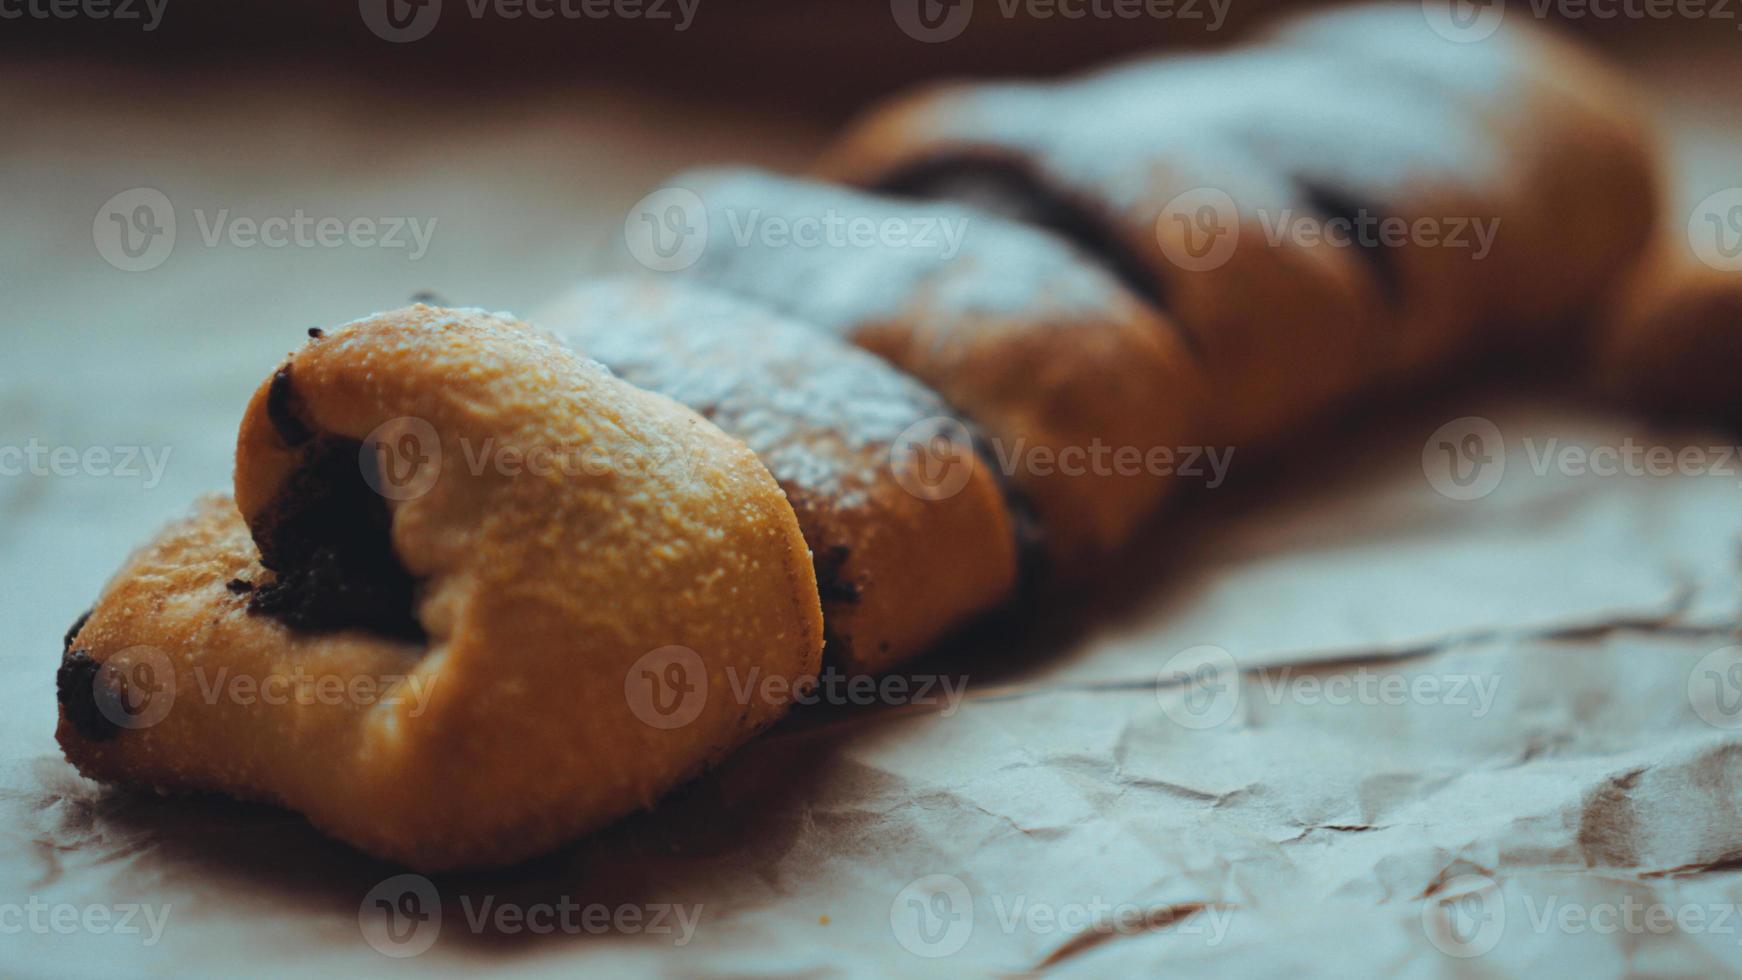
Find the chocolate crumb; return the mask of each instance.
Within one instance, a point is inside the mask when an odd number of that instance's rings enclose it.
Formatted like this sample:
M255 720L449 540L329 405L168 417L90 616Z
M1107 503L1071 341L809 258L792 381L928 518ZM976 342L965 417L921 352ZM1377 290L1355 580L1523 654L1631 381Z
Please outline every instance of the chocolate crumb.
M114 737L120 729L99 706L97 699L97 687L102 666L83 649L67 651L56 675L57 699L67 720L78 734L91 741L105 741Z
M253 584L239 578L235 578L226 583L226 589L233 594L243 594L252 592L254 588Z
M274 374L268 391L267 406L268 417L275 431L286 447L295 448L308 442L314 435L303 420L304 409L292 379L291 367L288 363Z
M63 644L63 655L71 651L73 644L77 637L94 613L94 609L87 609L77 618L64 635Z
M324 338L324 330L319 327L310 327L307 332L309 338L318 340Z

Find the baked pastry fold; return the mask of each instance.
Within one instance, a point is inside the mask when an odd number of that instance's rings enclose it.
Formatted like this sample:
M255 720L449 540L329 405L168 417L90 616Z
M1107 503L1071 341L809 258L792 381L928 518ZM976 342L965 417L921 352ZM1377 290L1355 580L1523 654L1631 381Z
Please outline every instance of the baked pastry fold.
M537 313L534 320L637 386L665 394L689 406L755 451L786 492L813 556L825 622L825 657L832 667L854 674L879 672L905 660L1007 599L1018 582L1020 524L1008 507L996 470L977 454L971 436L937 395L869 353L764 308L717 292L674 283L607 281L578 288Z
M132 558L69 637L61 671L59 740L70 761L92 778L175 791L213 790L293 807L328 832L373 853L426 869L499 865L530 856L646 805L779 717L818 672L823 630L810 558L791 509L769 473L747 448L676 402L632 386L524 324L490 314L417 306L356 322L309 341L262 385L245 413L238 444L235 502L211 497ZM370 608L396 598L409 609Z

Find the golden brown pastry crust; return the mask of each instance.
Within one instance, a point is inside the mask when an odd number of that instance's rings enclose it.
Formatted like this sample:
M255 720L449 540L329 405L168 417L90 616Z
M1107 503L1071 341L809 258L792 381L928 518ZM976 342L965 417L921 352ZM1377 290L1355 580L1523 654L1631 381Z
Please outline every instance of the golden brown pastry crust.
M1057 84L1010 83L932 88L876 109L823 157L818 172L860 185L928 196L989 197L1000 209L1062 228L1079 241L1105 241L1108 265L1138 270L1153 283L1146 291L1199 343L1214 398L1212 441L1272 443L1310 416L1374 385L1408 379L1483 350L1567 340L1564 330L1642 247L1655 212L1655 160L1648 126L1607 71L1544 33L1512 25L1483 44L1458 44L1438 36L1415 7L1386 7L1309 15L1257 45L1225 54L1141 60ZM1319 223L1367 209L1412 229L1423 218L1440 225L1484 223L1494 239L1483 259L1412 236L1399 247L1350 249L1278 234L1283 215L1306 215ZM1218 264L1196 268L1192 223L1201 214L1233 247Z
M1437 103L1475 119L1489 138L1481 194L1492 201L1484 211L1502 217L1501 232L1484 270L1485 324L1505 332L1500 341L1556 356L1608 285L1645 250L1662 203L1659 141L1635 86L1575 44L1522 18L1507 17L1494 34L1471 44L1439 35L1415 5L1358 4L1296 17L1276 31L1275 43L1335 60L1347 84ZM1469 157L1454 153L1447 158L1461 165Z
M487 314L417 306L357 322L308 343L280 371L257 392L241 428L236 479L240 509L208 499L190 520L169 529L120 572L69 644L69 662L99 689L127 673L100 666L154 648L176 678L173 708L149 727L105 730L80 703L88 688L64 685L59 739L84 774L111 781L271 800L301 811L317 826L370 852L426 869L502 864L526 857L644 806L778 717L818 670L822 622L808 552L780 488L748 449L674 401L635 388L525 325ZM352 452L385 422L410 416L424 421L433 441L419 447L435 479L387 499L392 553L415 582L413 615L423 641L353 627L314 632L248 606L297 571L302 549L280 540L275 574L259 566L258 540L283 531L320 535L326 524L279 520L294 496L321 492L305 479L327 443ZM218 687L220 675L266 685L288 676L402 678L398 702L245 703ZM651 724L635 698L635 667L672 646L695 651L684 724ZM233 594L230 580L248 583L254 595ZM541 450L556 464L531 466Z
M1128 285L1169 315L1202 354L1205 383L1211 393L1202 440L1211 445L1272 444L1306 416L1326 409L1370 373L1382 327L1379 288L1358 257L1327 244L1286 239L1271 245L1266 222L1287 209L1303 207L1298 192L1247 149L1204 134L1202 126L1135 128L1136 104L1110 104L1120 88L1091 77L1076 90L1021 84L943 88L896 103L853 130L818 164L819 174L853 183L927 197L956 196L1075 229L1079 241L1104 243L1095 253L1110 265L1129 269ZM1152 109L1157 93L1143 93L1141 107ZM1166 117L1153 111L1143 122Z
M1742 274L1714 269L1666 244L1616 288L1592 341L1591 380L1602 394L1651 413L1678 419L1708 420L1742 429L1742 403L1733 390L1742 374Z
M986 459L1033 505L1048 556L1058 571L1075 574L1123 543L1175 483L1146 461L1150 452L1197 445L1207 393L1193 356L1174 327L1081 253L1053 235L982 212L931 202L914 204L749 170L704 170L678 175L672 184L693 190L708 207L710 240L688 276L765 304L868 349L927 385L985 435ZM840 244L818 248L773 247L735 234L749 215L794 226L830 220L909 230L958 228L956 251L939 247Z
M996 478L969 445L944 444L953 456L946 460L913 459L916 438L928 434L927 421L947 416L950 409L933 393L872 355L814 329L723 293L678 283L615 281L585 285L540 310L532 319L627 380L681 401L754 449L786 491L816 562L827 640L824 651L829 664L850 673L880 672L924 650L951 630L1004 602L1016 584L1017 537ZM961 480L930 493L896 468L929 464L960 468Z

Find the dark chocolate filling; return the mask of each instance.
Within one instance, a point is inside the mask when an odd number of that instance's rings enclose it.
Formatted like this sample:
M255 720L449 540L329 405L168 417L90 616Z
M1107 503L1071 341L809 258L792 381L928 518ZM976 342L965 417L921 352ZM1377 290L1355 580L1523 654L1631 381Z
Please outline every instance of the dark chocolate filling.
M100 707L97 700L97 688L101 665L84 650L67 650L56 674L57 698L64 716L78 734L90 741L104 741L114 737L121 730Z
M892 174L878 185L878 189L899 196L960 201L1007 218L1042 227L1066 239L1112 273L1131 290L1158 308L1167 308L1164 285L1097 213L1038 180L1028 169L1011 162L987 158L944 158L924 161Z
M1388 213L1349 194L1343 189L1298 176L1294 182L1308 205L1325 221L1347 221L1350 229L1349 234L1358 254L1366 264L1387 304L1394 308L1401 303L1403 295L1402 271L1392 247L1377 239L1362 240L1360 229L1363 214L1371 225L1386 222Z
M391 514L386 498L372 488L382 483L371 470L378 461L356 440L315 433L305 422L288 366L275 376L268 404L269 413L275 404L287 412L283 424L275 414L272 422L289 447L302 446L301 463L253 529L263 565L277 574L271 581L256 583L248 599L249 612L272 616L296 630L319 633L355 628L419 642L427 638L415 615L418 585L394 552L391 540Z
M862 592L856 583L844 577L845 566L851 556L851 547L844 545L834 545L816 549L813 553L813 564L819 595L823 602L856 603Z
M1027 599L1036 596L1049 577L1051 566L1046 546L1046 532L1030 499L1010 475L999 468L987 442L977 430L971 428L975 454L991 474L1000 492L1011 520L1017 564L1016 599Z
M63 658L56 675L57 700L75 731L88 740L103 741L113 737L120 730L97 704L97 679L102 666L85 651L72 649L78 636L93 614L94 609L88 609L77 618L63 637Z
M290 365L286 365L274 374L269 387L266 407L268 418L281 441L289 448L295 448L307 443L313 434L303 420L304 409L293 382Z

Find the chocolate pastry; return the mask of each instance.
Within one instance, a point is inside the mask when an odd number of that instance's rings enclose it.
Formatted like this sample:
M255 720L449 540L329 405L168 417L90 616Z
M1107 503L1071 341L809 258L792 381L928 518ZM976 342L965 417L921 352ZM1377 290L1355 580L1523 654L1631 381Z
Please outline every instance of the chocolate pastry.
M827 662L851 674L882 671L920 652L948 632L1005 600L1017 580L1017 534L991 467L980 463L964 430L948 423L953 411L935 394L868 353L742 300L692 285L620 281L586 285L541 310L533 319L628 381L684 403L753 449L785 490L814 557L825 625Z
M985 459L1033 505L1051 567L1063 575L1081 574L1123 542L1171 489L1170 467L1160 462L1181 447L1196 446L1207 396L1196 361L1174 325L1064 239L986 212L929 202L904 202L749 170L706 170L680 175L673 183L696 192L708 207L709 242L686 276L774 307L798 321L856 343L928 385L984 433ZM738 230L747 220L795 228L902 228L905 244L835 242L816 247L770 246L754 233L742 242Z
M1411 6L1318 15L1233 54L1135 62L1063 83L953 86L894 103L855 129L820 167L872 192L743 171L698 171L676 179L703 199L709 231L685 284L591 286L550 307L546 320L623 379L556 339L501 316L418 306L321 331L268 378L247 408L238 443L234 498L209 498L130 560L67 639L57 680L62 748L87 776L168 790L211 790L283 804L366 851L427 869L496 865L528 857L645 805L780 717L815 678L824 645L844 670L883 670L1010 595L1036 530L1052 566L1086 576L1179 482L1153 465L1157 450L1279 442L1356 395L1490 352L1557 351L1644 245L1656 210L1651 140L1611 78L1560 43L1510 22L1490 44L1445 43ZM1637 403L1734 415L1724 395L1737 349L1735 281L1655 265L1639 275L1592 344L1597 377ZM1496 228L1484 256L1422 239L1422 221ZM1361 228L1407 226L1403 241Z
M59 740L70 761L91 778L173 791L216 791L293 807L327 832L378 855L427 869L503 864L533 855L648 804L776 719L818 671L823 629L810 557L786 497L750 451L678 403L632 386L525 325L489 314L416 306L330 330L300 349L256 394L240 427L235 500L211 497L131 559L70 639L61 675Z
M951 85L923 91L875 110L823 158L820 174L912 197L956 197L1042 224L1071 237L1173 317L1202 350L1215 404L1212 442L1265 444L1297 432L1300 422L1378 384L1394 384L1492 349L1548 344L1641 249L1655 212L1655 162L1646 130L1613 78L1546 35L1509 21L1489 43L1461 45L1438 36L1415 6L1316 14L1258 44L1226 55L1140 60L1063 82ZM1374 229L1365 241L1324 234L1363 217Z

